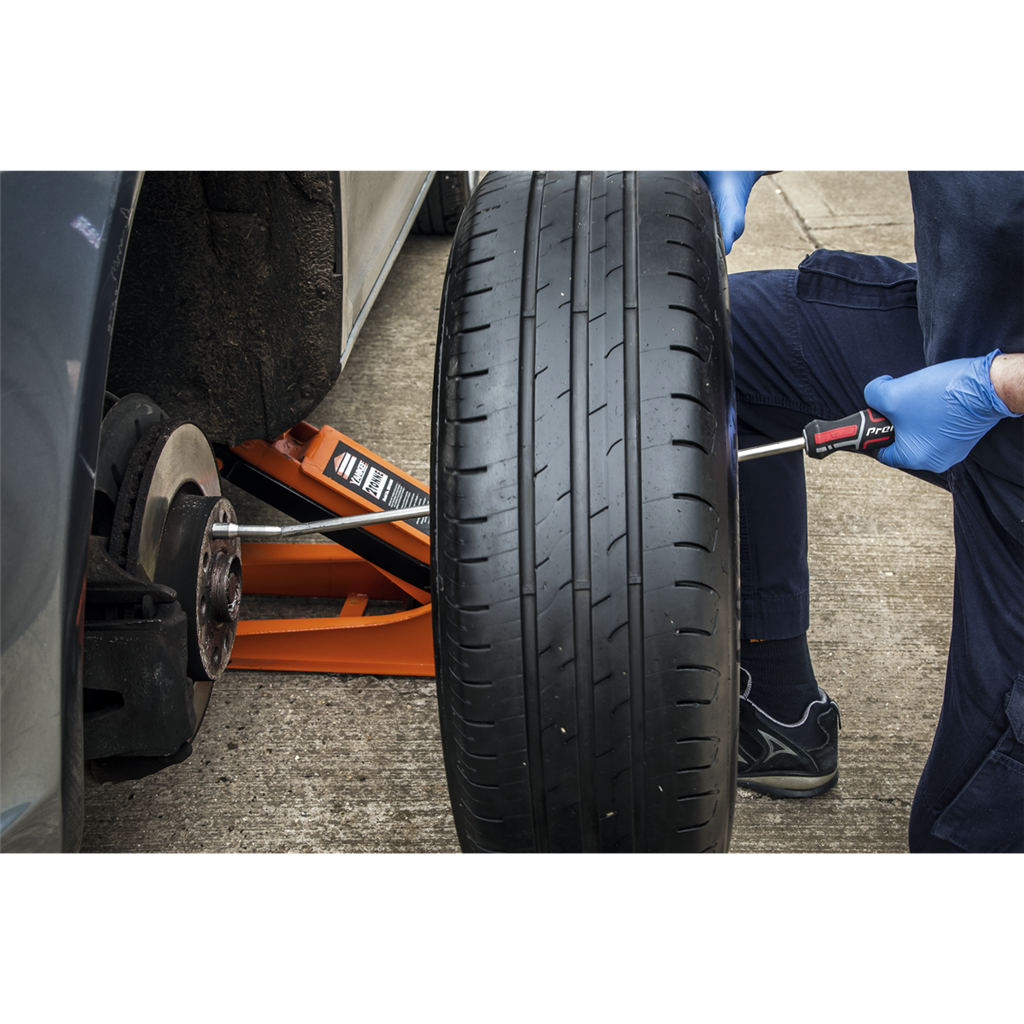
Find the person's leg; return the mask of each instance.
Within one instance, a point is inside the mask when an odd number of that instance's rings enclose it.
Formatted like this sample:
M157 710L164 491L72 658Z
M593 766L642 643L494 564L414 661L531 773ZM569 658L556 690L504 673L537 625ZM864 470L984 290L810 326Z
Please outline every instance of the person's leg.
M729 284L740 449L797 436L809 420L841 418L864 407L863 387L883 372L897 377L923 367L924 359L915 301L915 268L890 259L819 250L806 259L798 271L765 271L730 275ZM802 634L808 627L806 549L806 502L802 453L741 463L739 471L741 519L742 634L745 639L781 639Z
M916 270L889 259L818 250L795 271L770 271L731 275L729 288L736 381L739 446L743 448L798 436L808 420L840 418L864 407L863 385L883 372L898 376L920 368L924 361L916 308ZM742 463L739 471L743 703L741 707L740 782L778 796L807 796L823 791L835 783L838 709L817 686L805 638L809 621L804 456L799 453Z
M910 819L909 840L911 852L1024 852L1024 548L999 524L966 463L951 470L956 550L953 623L943 705L932 748L915 795Z

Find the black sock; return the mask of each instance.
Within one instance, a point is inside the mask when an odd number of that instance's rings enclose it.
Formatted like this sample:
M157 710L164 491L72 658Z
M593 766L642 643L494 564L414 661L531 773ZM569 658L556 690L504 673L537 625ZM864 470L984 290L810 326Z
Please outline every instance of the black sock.
M769 715L782 723L789 724L799 720L810 703L818 699L818 686L813 670L805 633L796 637L781 640L743 641L741 645L741 666L750 673L751 685L749 699ZM746 675L741 673L741 693L747 684Z

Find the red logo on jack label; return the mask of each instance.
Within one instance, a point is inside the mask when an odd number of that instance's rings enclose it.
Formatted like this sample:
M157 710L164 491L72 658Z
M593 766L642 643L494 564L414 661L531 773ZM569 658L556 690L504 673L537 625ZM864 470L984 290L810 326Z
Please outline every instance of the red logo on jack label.
M361 484L369 467L368 463L359 459L349 450L332 458L334 473L328 475L357 487Z

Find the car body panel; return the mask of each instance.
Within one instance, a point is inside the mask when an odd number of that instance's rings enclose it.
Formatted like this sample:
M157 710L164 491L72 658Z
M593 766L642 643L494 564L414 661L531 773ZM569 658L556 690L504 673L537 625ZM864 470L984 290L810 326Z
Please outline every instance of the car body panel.
M5 850L55 851L76 848L81 834L81 726L82 596L103 391L119 279L141 174L117 173L9 173L0 178L2 337L2 551L0 555L0 744L2 791L0 842Z
M341 362L344 367L360 329L409 231L434 176L433 172L341 172L342 240L342 270L345 287Z

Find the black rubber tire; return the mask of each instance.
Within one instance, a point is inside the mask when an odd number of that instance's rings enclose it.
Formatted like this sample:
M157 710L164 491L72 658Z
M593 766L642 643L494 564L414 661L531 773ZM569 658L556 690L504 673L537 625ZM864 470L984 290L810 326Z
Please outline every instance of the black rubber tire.
M465 171L437 171L413 227L413 234L430 235L453 235L470 197L470 174Z
M726 851L734 808L739 685L737 495L735 420L725 264L711 195L695 173L576 173L490 174L476 191L454 241L444 285L434 395L432 471L432 542L435 649L442 741L455 822L464 851Z

